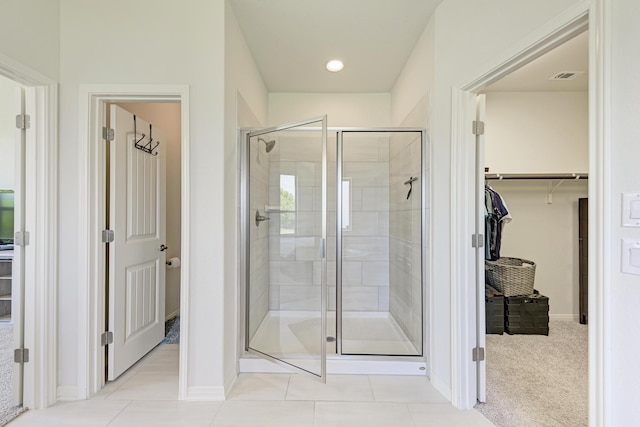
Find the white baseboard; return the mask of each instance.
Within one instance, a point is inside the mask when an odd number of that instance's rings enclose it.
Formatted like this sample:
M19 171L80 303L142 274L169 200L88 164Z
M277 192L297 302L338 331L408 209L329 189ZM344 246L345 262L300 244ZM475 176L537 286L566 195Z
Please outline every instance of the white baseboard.
M165 316L165 321L167 321L179 315L180 312L178 308L177 310L174 311Z
M57 386L57 401L72 401L81 400L80 396L79 398L78 388L74 386Z
M225 401L225 387L221 386L192 386L187 388L187 395L185 400L192 401Z
M549 316L549 320L552 321L556 320L557 321L579 321L579 315L569 314L550 314Z

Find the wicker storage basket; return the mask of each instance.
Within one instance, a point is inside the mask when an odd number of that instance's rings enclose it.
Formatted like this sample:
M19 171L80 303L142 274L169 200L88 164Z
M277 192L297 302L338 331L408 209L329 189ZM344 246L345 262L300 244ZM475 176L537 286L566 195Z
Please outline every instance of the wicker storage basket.
M535 263L528 260L517 258L502 257L495 261L485 260L485 268L486 280L489 284L500 292L504 294L504 297L533 294L535 274Z

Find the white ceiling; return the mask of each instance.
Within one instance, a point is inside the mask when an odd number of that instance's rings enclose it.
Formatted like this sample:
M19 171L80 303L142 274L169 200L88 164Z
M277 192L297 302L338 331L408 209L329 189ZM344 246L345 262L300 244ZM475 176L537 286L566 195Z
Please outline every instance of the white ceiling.
M269 92L390 92L395 82L436 7L443 0L230 0L238 22ZM336 58L343 60L345 67L341 73L330 73L323 67L327 61Z
M498 81L486 88L483 92L514 91L588 91L588 30L577 36ZM585 73L572 80L561 81L549 80L549 78L561 72L570 72L581 71Z
M238 22L269 92L390 92L409 56L435 9L443 0L230 0ZM488 87L482 92L505 91L586 91L588 87L588 34L586 31ZM562 71L585 71L582 76L570 81L549 81L550 77ZM327 61L336 58L344 60L345 69L338 73L330 73L323 67Z

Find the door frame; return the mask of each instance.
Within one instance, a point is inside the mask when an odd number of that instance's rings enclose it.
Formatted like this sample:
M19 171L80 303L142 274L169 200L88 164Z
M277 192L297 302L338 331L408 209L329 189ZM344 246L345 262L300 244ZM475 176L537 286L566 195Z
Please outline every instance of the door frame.
M26 231L30 232L30 244L25 247L24 347L29 349L29 362L24 364L23 397L23 406L35 409L46 408L57 401L57 329L58 245L58 86L54 80L0 53L0 75L26 87L35 105L26 114L32 114L31 129L33 134L27 138L36 145L26 152L26 175L26 204L25 221Z
M589 113L589 197L593 202L590 207L589 235L593 237L589 243L590 256L589 277L589 356L589 413L590 425L609 425L609 385L606 380L609 369L609 357L605 350L607 345L609 278L606 273L610 267L604 264L611 250L605 238L609 229L611 197L606 191L610 183L609 166L606 161L611 151L609 114L605 109L610 99L610 82L606 81L610 64L611 3L603 0L586 0L549 22L530 37L516 45L513 49L470 80L452 88L451 205L452 218L451 241L451 281L452 293L451 310L452 332L452 403L458 408L472 408L477 400L476 367L471 358L472 350L476 345L475 256L468 237L474 233L474 215L465 214L474 210L475 174L468 172L474 170L475 146L470 123L476 92L589 28L589 100L590 104Z
M79 236L79 252L82 256L78 263L79 283L88 283L87 287L79 286L78 291L79 328L78 359L78 398L86 399L98 392L104 385L104 352L100 342L101 333L106 330L105 321L105 296L103 291L105 284L105 245L99 241L104 222L105 202L105 178L104 150L100 150L105 106L107 102L181 102L181 258L180 323L181 343L179 352L179 380L178 399L183 400L187 398L187 361L189 317L189 263L190 231L189 132L189 85L110 85L98 84L94 85L79 85L79 156L81 164L80 185L80 211L79 220L80 230L86 230Z

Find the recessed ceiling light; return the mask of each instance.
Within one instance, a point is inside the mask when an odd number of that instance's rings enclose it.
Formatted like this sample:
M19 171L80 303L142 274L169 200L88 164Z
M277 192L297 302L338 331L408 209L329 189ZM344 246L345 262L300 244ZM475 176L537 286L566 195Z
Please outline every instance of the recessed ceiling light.
M342 61L335 59L331 60L326 63L326 69L331 72L337 72L341 71L344 67L344 65Z

